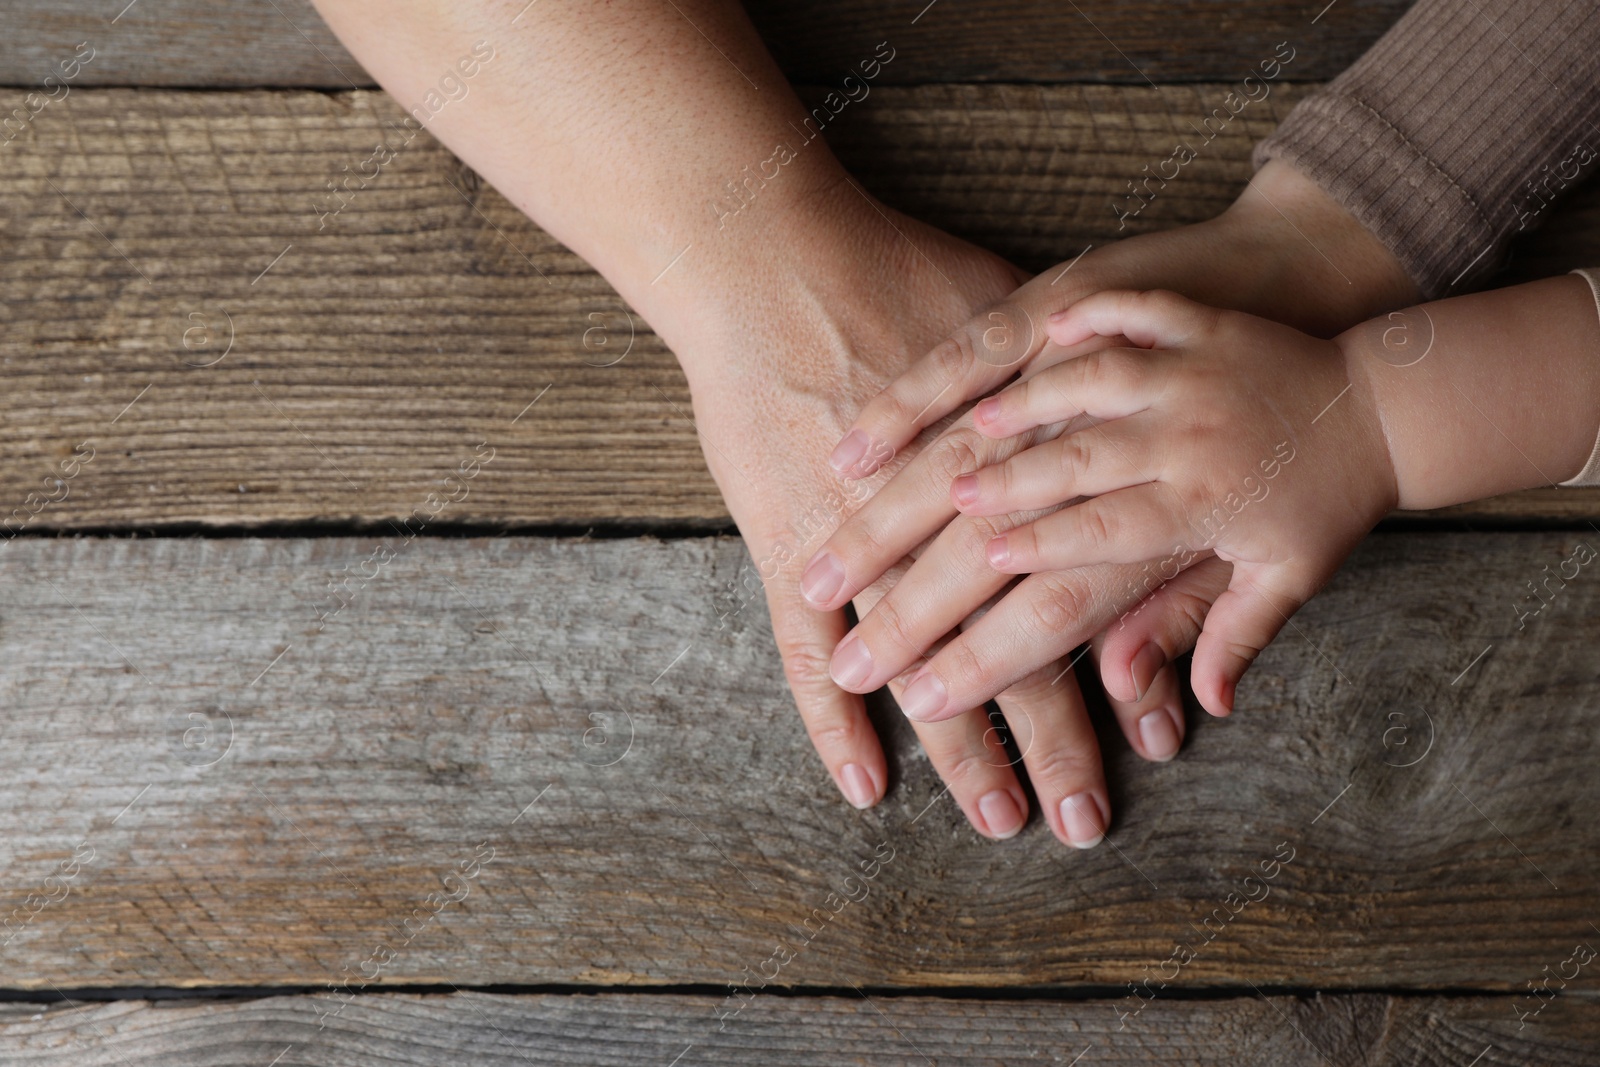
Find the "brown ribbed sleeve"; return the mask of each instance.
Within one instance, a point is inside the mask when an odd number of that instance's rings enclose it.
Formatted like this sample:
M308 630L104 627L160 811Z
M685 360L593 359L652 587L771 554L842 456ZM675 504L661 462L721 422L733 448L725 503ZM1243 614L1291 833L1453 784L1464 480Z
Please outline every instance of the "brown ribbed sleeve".
M1545 221L1553 198L1600 170L1600 6L1593 0L1420 0L1355 64L1322 90L1303 100L1255 152L1256 165L1280 158L1312 177L1393 251L1427 298L1434 298L1460 288L1497 266L1512 236Z

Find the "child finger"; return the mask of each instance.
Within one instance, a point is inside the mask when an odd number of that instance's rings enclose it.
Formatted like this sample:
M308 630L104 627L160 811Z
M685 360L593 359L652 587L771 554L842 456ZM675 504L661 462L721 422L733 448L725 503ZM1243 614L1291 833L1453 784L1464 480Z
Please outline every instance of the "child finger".
M1088 499L993 537L984 551L990 563L998 572L1015 574L1068 569L1100 563L1138 563L1156 558L1175 544L1185 544L1190 533L1173 509L1169 487L1159 482L1149 482Z
M1155 762L1167 762L1176 756L1186 735L1186 722L1177 672L1170 663L1164 663L1156 669L1150 682L1135 701L1120 700L1107 692L1107 701L1131 747L1145 759Z
M807 564L800 581L806 601L821 611L840 607L946 525L957 513L950 500L950 481L962 474L1009 457L1029 442L1018 439L995 441L983 437L968 427L959 425L948 430L916 456L861 507L838 527Z
M1180 749L1187 732L1181 685L1172 661L1192 649L1213 601L1225 589L1232 565L1208 556L1166 581L1097 636L1093 646L1109 704L1134 750L1150 760L1161 762L1172 758Z
M1050 316L1046 328L1049 339L1059 345L1077 344L1093 336L1126 336L1134 345L1144 348L1171 348L1180 346L1193 336L1215 324L1218 314L1216 310L1166 290L1109 290L1091 295L1068 309Z
M829 463L839 475L856 479L872 474L927 427L1009 379L1044 344L1044 331L1034 328L1034 318L1026 308L1006 302L980 313L927 353L865 405L831 455Z
M1288 622L1290 616L1314 594L1318 583L1293 574L1283 567L1263 567L1235 563L1229 585L1212 606L1196 645L1191 671L1191 683L1197 699L1207 711L1216 716L1226 716L1233 710L1237 684L1254 660Z
M1064 421L1083 415L1109 420L1123 417L1145 409L1157 393L1166 368L1166 357L1148 351L1123 347L1103 349L1062 362L1013 385L976 405L972 413L974 427L987 437L1007 437L1035 427Z
M1152 481L1161 471L1153 445L1155 436L1137 417L1106 423L1068 434L1026 450L1005 461L956 478L951 484L950 501L965 515L989 516L1048 508L1082 496L1095 496Z
M1135 584L1139 590L1149 592L1102 633L1097 651L1102 680L1109 697L1128 701L1137 700L1150 686L1157 665L1171 662L1192 649L1213 604L1227 587L1232 571L1232 564L1208 555L1184 569L1177 569L1194 555L1181 550L1146 565L1143 577Z

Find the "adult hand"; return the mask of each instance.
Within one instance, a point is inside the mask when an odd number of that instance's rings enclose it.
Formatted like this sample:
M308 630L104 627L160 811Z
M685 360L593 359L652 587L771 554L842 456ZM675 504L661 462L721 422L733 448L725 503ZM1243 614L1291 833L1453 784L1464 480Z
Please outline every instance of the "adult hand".
M800 596L801 565L832 529L860 507L877 482L845 482L826 464L827 451L863 403L953 324L1013 290L1020 276L996 258L903 217L882 215L853 189L844 189L836 213L850 217L851 255L826 254L821 237L796 235L788 260L799 272L769 289L787 296L752 309L727 309L721 316L734 336L763 338L708 374L689 368L697 424L705 454L764 580L774 630L794 697L817 749L845 797L862 808L880 800L888 783L884 754L859 697L838 688L828 676L829 655L846 628L842 597L830 612L816 612ZM1062 841L1086 847L1100 840L1111 816L1096 737L1072 673L1064 662L1044 662L997 697L1049 826ZM1009 837L1022 827L1030 804L994 725L979 702L950 720L915 726L928 757L973 825L991 838ZM1181 740L1180 726L1164 711L1170 725L1149 744L1133 729L1136 747L1153 758L1171 758ZM898 557L879 583L851 591L858 610L867 612L894 580ZM797 327L815 307L837 319L822 330ZM1177 692L1148 686L1150 697L1177 709ZM1118 702L1119 716L1134 722L1146 702ZM881 480L916 449L889 461ZM945 628L956 629L970 612L961 612ZM916 554L912 543L899 556Z

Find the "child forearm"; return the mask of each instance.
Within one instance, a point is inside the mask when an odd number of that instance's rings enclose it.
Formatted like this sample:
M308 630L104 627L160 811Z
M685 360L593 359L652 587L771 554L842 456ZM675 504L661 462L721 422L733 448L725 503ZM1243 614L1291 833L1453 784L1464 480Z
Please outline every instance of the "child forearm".
M1344 353L1353 390L1366 393L1378 413L1393 465L1400 509L1421 510L1462 503L1510 491L1566 481L1585 467L1600 431L1600 320L1593 291L1582 276L1568 275L1523 285L1420 305L1355 326L1335 341Z

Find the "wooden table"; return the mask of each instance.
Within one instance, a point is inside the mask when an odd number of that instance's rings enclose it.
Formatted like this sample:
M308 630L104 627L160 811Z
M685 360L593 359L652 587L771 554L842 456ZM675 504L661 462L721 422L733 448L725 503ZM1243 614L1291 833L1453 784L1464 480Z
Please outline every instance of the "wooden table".
M825 778L792 711L750 564L703 465L673 358L600 278L424 134L323 229L313 207L400 115L299 0L98 2L11 0L0 59L8 110L84 40L96 58L0 152L5 254L0 264L0 493L16 536L0 543L0 1064L644 1064L1593 1064L1600 1058L1597 868L1600 577L1585 568L1518 625L1536 583L1600 534L1596 491L1539 491L1385 524L1259 662L1230 721L1194 715L1181 759L1148 766L1104 733L1118 820L1107 846L1079 855L1035 825L1005 845L982 841L966 826L895 712L880 708L895 782L879 809L853 812ZM829 138L863 183L898 206L1039 269L1117 235L1109 200L1281 40L1297 49L1288 80L1244 113L1129 228L1160 229L1215 214L1248 179L1250 144L1385 29L1404 1L1178 3L1014 0L760 2L756 21L797 82L826 87L862 48L890 39L898 59ZM1600 262L1600 196L1591 188L1516 251L1514 278Z

